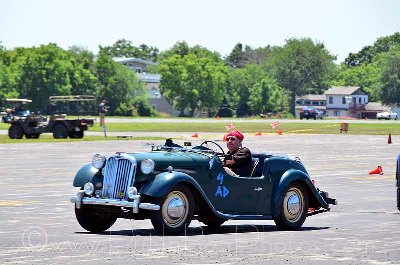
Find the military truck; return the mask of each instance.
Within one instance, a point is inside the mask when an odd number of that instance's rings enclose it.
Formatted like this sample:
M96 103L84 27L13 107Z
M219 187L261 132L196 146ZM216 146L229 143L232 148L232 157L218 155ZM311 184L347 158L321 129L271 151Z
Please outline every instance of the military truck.
M70 137L71 138L83 138L84 134L84 131L94 124L94 119L82 118L68 119L66 114L54 113L53 112L48 121L46 116L30 112L26 115L16 115L10 114L7 120L11 125L8 131L8 134L11 139L22 139L24 135L28 139L38 139L42 133L52 133L54 138L59 139ZM61 96L59 97L50 97L50 102L55 99L59 102L63 101L66 102L94 102L94 96L85 97L87 96Z

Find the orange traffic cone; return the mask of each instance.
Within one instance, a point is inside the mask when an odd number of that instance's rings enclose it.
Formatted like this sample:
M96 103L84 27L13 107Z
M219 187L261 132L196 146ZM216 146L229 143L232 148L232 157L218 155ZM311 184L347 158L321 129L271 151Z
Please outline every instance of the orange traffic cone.
M368 173L371 175L378 174L380 175L383 175L383 170L381 166L379 166Z
M388 144L392 144L391 135L389 132L388 140Z
M257 136L261 136L263 134L260 132L258 132L254 135Z
M282 130L280 128L278 131L278 135L282 135Z
M197 137L199 137L198 133L193 134L191 137L199 138Z

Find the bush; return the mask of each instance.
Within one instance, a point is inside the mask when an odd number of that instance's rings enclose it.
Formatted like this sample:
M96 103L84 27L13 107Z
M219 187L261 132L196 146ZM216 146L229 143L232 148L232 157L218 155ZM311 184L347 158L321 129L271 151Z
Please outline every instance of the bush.
M158 112L149 104L146 98L139 97L134 99L134 105L136 109L138 115L141 116L151 117L158 116Z

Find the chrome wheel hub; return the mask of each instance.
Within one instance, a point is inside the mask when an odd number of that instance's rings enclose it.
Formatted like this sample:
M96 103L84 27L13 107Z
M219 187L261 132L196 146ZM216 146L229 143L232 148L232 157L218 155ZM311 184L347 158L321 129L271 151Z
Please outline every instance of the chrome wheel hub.
M294 222L298 221L301 217L303 213L304 209L304 197L302 193L298 188L294 187L291 187L287 192L284 198L283 205L283 209L285 217L289 222Z
M177 219L183 216L184 212L184 205L183 201L179 198L173 198L169 203L167 207L167 213L169 217L173 219Z
M287 204L288 211L291 215L295 215L299 213L300 209L300 201L299 197L295 194L294 194L290 196L287 203L288 205Z
M179 191L173 191L168 195L163 204L162 209L162 215L165 222L168 226L173 227L177 227L181 225L186 220L188 213L188 200L185 194Z

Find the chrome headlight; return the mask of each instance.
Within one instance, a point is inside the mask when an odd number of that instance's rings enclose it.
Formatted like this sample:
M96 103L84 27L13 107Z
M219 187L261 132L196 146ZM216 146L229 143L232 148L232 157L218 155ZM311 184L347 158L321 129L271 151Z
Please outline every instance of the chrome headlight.
M84 193L89 196L93 194L94 192L94 185L90 182L89 182L85 184L84 187Z
M147 175L153 172L155 167L155 162L151 159L143 159L140 166L143 174Z
M95 154L92 159L92 163L93 167L97 168L95 169L100 169L104 167L106 161L106 157L104 155L100 154Z

